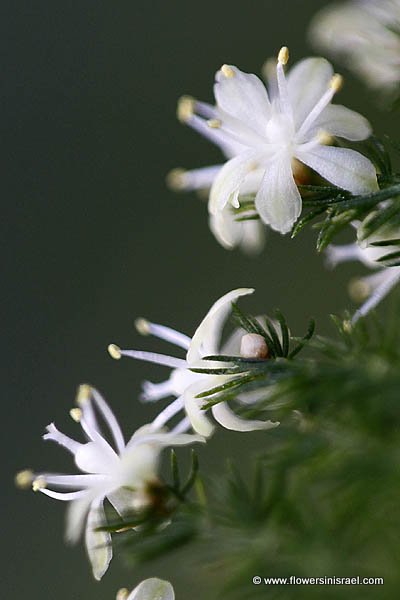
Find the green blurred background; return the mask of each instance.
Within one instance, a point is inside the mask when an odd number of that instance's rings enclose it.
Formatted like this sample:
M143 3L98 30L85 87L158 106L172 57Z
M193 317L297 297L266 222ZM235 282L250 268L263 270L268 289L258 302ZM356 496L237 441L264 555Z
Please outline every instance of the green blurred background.
M1 109L3 160L3 255L6 259L2 294L6 303L2 363L5 369L3 408L3 519L2 598L112 598L119 586L131 587L144 577L158 574L174 582L178 598L202 598L200 580L205 576L184 552L146 568L128 569L116 557L101 585L93 581L82 545L72 549L63 544L65 505L39 495L17 492L13 486L14 472L24 467L68 471L74 468L63 450L41 441L42 429L51 421L72 435L76 427L68 417L77 384L91 381L105 394L128 433L155 415L158 407L141 405L137 399L142 379L162 380L167 372L151 365L112 361L105 350L109 341L167 351L166 347L138 337L132 324L139 314L191 333L216 297L237 286L256 286L257 293L241 305L255 312L268 312L277 307L284 311L295 333L302 333L310 314L317 318L320 332L329 329L327 313L341 311L348 303L346 284L350 276L363 271L361 265L345 266L334 273L325 270L322 257L314 252L315 235L309 230L294 241L271 233L264 253L256 260L221 249L208 230L205 205L193 195L176 195L165 188L165 174L174 166L197 167L218 160L218 151L175 120L176 99L185 92L212 102L213 73L224 62L232 63L249 72L258 72L264 60L285 44L290 47L292 63L312 53L306 41L306 29L314 12L325 3L317 1L269 0L250 2L125 1L3 2L1 10ZM268 445L268 434L220 433L199 453L204 472L223 471L227 455L239 456ZM366 90L349 76L338 101L364 113L374 124L376 132L396 134L391 117L378 112Z

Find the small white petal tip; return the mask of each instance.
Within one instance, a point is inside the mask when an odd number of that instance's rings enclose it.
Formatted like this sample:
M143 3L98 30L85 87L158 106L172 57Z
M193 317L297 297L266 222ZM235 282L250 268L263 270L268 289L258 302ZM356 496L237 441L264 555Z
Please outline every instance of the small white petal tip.
M15 475L15 479L14 479L16 487L20 489L29 489L31 486L34 479L34 473L30 469L26 469L19 472Z
M72 408L69 412L70 415L73 420L78 423L81 421L82 415L82 410L79 408Z
M35 479L34 479L32 483L32 490L35 492L39 491L47 487L47 483L45 479L43 477L39 477Z
M118 360L120 359L122 355L121 350L119 346L115 344L109 344L108 348L108 352L113 359Z
M116 596L116 600L127 600L127 599L129 595L129 590L126 588L122 588L117 592Z
M329 87L336 93L336 92L340 91L343 86L344 81L342 76L341 75L336 73L337 74L334 74L329 83Z
M168 173L166 177L166 181L167 187L174 191L180 191L185 189L185 178L186 170L181 168L175 168Z
M280 50L278 54L278 63L285 65L288 63L289 57L289 51L288 47L284 46L280 49Z
M83 384L78 387L78 389L76 398L76 402L78 405L82 405L89 401L91 396L91 386L88 384Z
M258 334L252 333L247 333L241 337L240 354L243 358L264 359L268 358L269 350L264 337Z
M223 75L227 78L232 78L235 76L235 72L233 68L230 66L226 64L223 64L220 70Z
M177 110L177 117L180 122L185 123L193 116L195 107L195 98L186 95L181 97L178 101Z

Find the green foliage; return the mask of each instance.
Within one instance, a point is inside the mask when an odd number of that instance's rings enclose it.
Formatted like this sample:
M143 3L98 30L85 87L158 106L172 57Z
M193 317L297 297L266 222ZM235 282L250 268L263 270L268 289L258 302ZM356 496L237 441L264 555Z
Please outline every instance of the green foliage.
M394 172L390 155L386 147L378 138L372 136L367 140L353 145L353 147L369 158L374 164L378 173L379 190L373 193L354 195L347 191L329 184L324 184L321 179L318 185L297 185L302 196L303 208L303 215L295 224L292 231L292 237L296 236L307 226L311 224L318 231L317 244L317 250L321 251L327 247L342 230L356 220L362 221L366 220L361 239L366 239L375 234L384 227L388 229L397 229L400 225L400 175ZM254 198L247 196L242 199L240 208L233 210L238 220L244 220L257 218L255 211ZM400 262L400 252L388 254L379 260L385 266L398 266ZM386 143L395 153L400 154L400 146L387 139ZM336 144L341 146L341 139L336 139ZM323 220L313 222L323 214ZM396 244L400 243L396 238Z
M271 412L281 421L281 427L264 433L263 445L252 465L220 467L221 475L208 482L206 503L194 460L188 480L191 484L182 486L176 456L172 454L172 484L163 488L175 498L167 519L156 511L135 531L126 531L121 546L129 561L146 561L189 544L211 586L207 597L292 599L325 598L397 598L400 581L399 503L400 463L400 313L396 309L385 327L372 316L351 327L347 319L331 318L336 332L333 338L306 335L307 351L293 361L288 350L294 339L284 339L283 330L289 335L284 317L278 313L278 324L269 320L264 329L254 318L235 310L235 317L247 331L262 330L274 342L271 326L280 339L274 346L276 355L268 360L251 362L235 357L212 357L208 360L230 361L247 373L240 384L218 391L219 400L246 398L246 393L257 391L258 398L251 407L245 402L243 413L258 417ZM385 586L327 586L253 585L253 575L264 577L384 577ZM188 499L188 489L197 480L197 500ZM183 568L188 553L178 555Z

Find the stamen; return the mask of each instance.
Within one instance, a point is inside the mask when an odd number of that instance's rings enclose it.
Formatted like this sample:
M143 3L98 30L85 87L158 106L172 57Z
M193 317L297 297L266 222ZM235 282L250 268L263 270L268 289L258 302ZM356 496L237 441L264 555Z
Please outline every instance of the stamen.
M195 99L190 96L186 95L181 97L178 101L177 110L177 117L180 122L185 123L193 116L195 109Z
M125 448L125 441L121 429L117 420L114 414L111 409L102 396L96 389L93 389L93 399L102 415L113 437L119 453L122 453Z
M169 327L151 322L139 317L135 322L135 325L139 333L143 335L152 335L159 338L176 345L186 350L189 348L191 340L188 336Z
M120 350L120 355L157 364L166 366L172 368L187 368L187 364L186 360L168 356L168 355L161 354L143 351L131 350Z
M121 359L122 353L122 352L119 346L115 344L111 343L113 344L109 344L108 349L108 351L110 355L113 359L117 360Z
M322 130L318 132L317 136L317 140L319 144L326 145L330 145L333 143L334 139L332 135L325 131Z
M150 328L150 324L148 320L144 318L137 318L135 321L135 325L136 329L141 335L145 336L150 335L151 331Z
M235 71L229 65L225 64L223 64L220 70L225 77L228 78L233 78L235 75Z
M278 55L278 61L276 70L277 74L277 83L280 107L282 113L286 115L290 120L293 120L293 111L291 103L289 96L288 88L283 66L287 64L289 57L289 51L286 46L282 47Z
M39 477L33 481L32 484L32 490L35 492L39 491L46 488L47 484L46 480L42 477Z
M15 479L14 479L16 487L20 488L21 489L29 489L32 484L33 481L35 476L32 470L28 469L26 469L19 472L15 475Z
M72 408L69 413L71 417L74 421L78 423L81 421L82 417L82 410L79 408Z
M165 408L154 420L151 425L151 430L156 430L161 428L174 416L182 409L184 404L182 397L178 397L178 398Z
M278 63L285 65L288 63L289 57L289 51L288 47L284 46L280 49L280 50L278 54Z
M186 170L182 168L175 168L168 173L166 177L166 181L167 187L174 191L181 191L185 189L185 185L184 181L186 172Z
M357 278L350 281L348 288L351 299L357 302L361 302L365 300L371 292L371 287L365 279L361 278Z
M343 83L343 79L341 75L335 74L331 79L329 83L328 88L320 98L314 106L301 125L297 133L297 138L301 138L301 137L311 126L320 115L325 108L329 105L335 93L341 88Z
M116 599L117 600L127 600L128 596L129 596L129 592L127 588L122 588L117 592Z
M354 314L351 321L353 325L362 317L366 315L379 304L379 303L391 290L400 280L400 268L394 268L389 270L389 273L386 273L386 268L384 271L386 275L385 279L377 289L375 289L368 299Z
M207 125L211 128L213 129L217 129L221 128L222 124L221 120L217 119L211 119L207 121Z
M163 398L170 396L173 392L173 387L170 380L166 380L168 381L157 383L153 383L149 381L144 381L142 385L142 392L140 396L140 400L144 402L155 402Z
M341 90L343 86L344 80L343 82L343 77L339 74L335 73L329 83L329 87L336 93Z
M83 384L78 387L78 389L76 399L76 403L80 406L81 406L90 400L91 396L92 389L90 385L88 384Z
M171 431L172 434L176 434L183 433L187 432L191 427L191 423L188 417L184 417Z

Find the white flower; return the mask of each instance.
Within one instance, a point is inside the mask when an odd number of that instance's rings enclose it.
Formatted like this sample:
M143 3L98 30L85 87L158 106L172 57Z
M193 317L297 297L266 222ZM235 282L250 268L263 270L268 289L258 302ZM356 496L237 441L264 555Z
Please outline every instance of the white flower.
M313 22L310 30L311 38L315 45L329 53L344 59L348 67L365 79L369 86L380 91L384 88L388 91L394 91L398 88L400 81L400 0L358 0L329 6L324 8L318 13Z
M112 357L119 359L122 355L163 365L172 369L169 379L161 383L144 382L142 398L146 401L154 401L174 395L176 399L161 412L153 423L153 427L160 428L184 408L187 416L178 426L179 430L184 430L192 426L196 432L207 437L213 432L214 427L202 408L203 402L197 395L234 379L237 375L217 375L192 372L190 368L215 368L216 362L203 360L203 357L224 353L220 346L223 326L231 310L231 303L236 301L239 297L252 293L253 289L242 288L231 291L220 298L210 309L192 338L167 327L151 323L142 319L136 324L142 334L150 334L175 344L186 351L186 359L135 350L122 350L114 344L109 345L109 351ZM269 421L249 420L238 417L229 407L225 401L214 405L211 410L215 420L228 429L239 431L248 431L276 427L280 423ZM230 347L231 353L239 354L240 340L235 336L237 348ZM225 363L217 363L220 367L229 365Z
M149 502L148 487L158 481L157 473L160 453L164 447L191 443L204 440L199 436L172 432L159 432L148 426L140 427L126 444L121 429L112 411L97 390L85 385L80 387L77 400L80 407L71 410L71 417L80 423L87 441L82 443L70 438L59 431L53 423L49 425L43 439L55 441L73 454L76 465L84 474L69 475L48 473L38 473L33 481L33 489L53 498L70 502L67 518L66 538L71 542L76 542L79 538L86 522L85 533L85 542L88 555L92 565L94 577L99 580L105 574L112 556L111 537L109 533L96 531L99 526L106 522L103 505L106 497L121 516L126 513L145 508ZM114 448L101 433L95 412L95 407L112 434ZM56 491L58 489L71 491Z
M376 307L379 303L392 289L400 280L400 266L384 267L378 262L379 258L399 250L399 246L371 246L375 242L385 241L400 238L400 231L382 229L379 233L361 241L364 225L358 224L358 228L358 236L359 240L355 243L346 245L330 245L327 250L328 264L333 267L342 262L357 260L375 271L373 274L353 280L350 285L350 293L355 300L365 300L364 304L357 310L352 319L353 323Z
M124 588L120 590L117 594L116 600L175 600L175 594L172 585L167 581L156 578L150 578L143 581L129 594L128 590Z
M332 66L323 58L309 58L301 61L285 76L284 67L288 60L288 48L282 48L279 54L275 74L269 87L269 94L261 81L254 75L245 73L230 65L225 65L217 72L214 90L216 106L185 99L178 112L180 119L219 145L229 160L223 165L198 171L196 176L189 172L182 176L189 182L192 177L207 179L210 186L209 212L213 219L213 231L226 246L232 246L235 242L232 232L232 208L240 208L241 196L250 193L255 194L255 208L262 221L281 233L288 233L301 213L301 197L295 182L293 171L300 163L314 170L331 183L356 194L378 189L375 168L369 160L353 150L325 145L332 140L331 136L339 136L353 141L367 138L372 131L365 117L340 105L331 105L332 98L341 86L341 77L333 72Z

